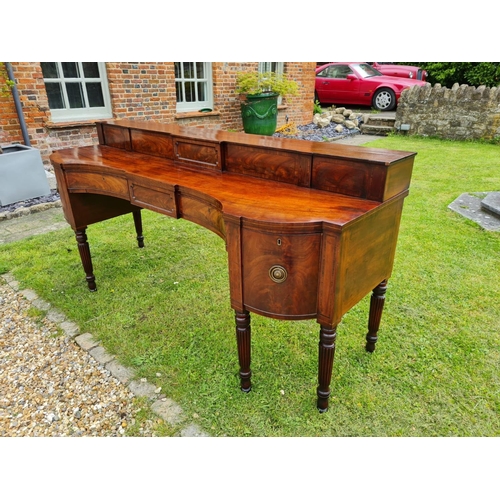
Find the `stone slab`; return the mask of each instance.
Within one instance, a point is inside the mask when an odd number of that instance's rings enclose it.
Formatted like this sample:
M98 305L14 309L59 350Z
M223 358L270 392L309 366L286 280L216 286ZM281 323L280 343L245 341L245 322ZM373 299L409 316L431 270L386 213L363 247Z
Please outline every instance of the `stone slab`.
M199 428L196 424L192 424L190 425L189 425L185 428L181 430L180 435L182 437L209 437L211 436Z
M481 202L481 206L483 210L486 210L496 215L500 216L500 192L489 192L486 196Z
M152 411L158 415L164 420L171 425L174 425L179 423L184 419L183 412L180 406L172 400L168 398L162 398L153 403L151 407Z
M114 356L110 355L102 346L97 346L88 351L91 356L98 362L103 365L113 360Z
M500 231L500 218L496 217L492 214L483 210L481 206L481 201L490 193L486 192L481 192L477 193L463 193L447 207L461 215L475 222L485 229L491 231Z
M63 321L59 325L64 332L68 337L73 338L79 334L79 328L77 324L73 322L69 321Z
M0 216L0 244L8 243L21 240L28 237L42 234L61 229L67 229L69 226L65 219L61 207L51 208L41 212L33 212L26 208L27 213L26 216L22 216L9 219L2 219ZM11 214L2 214L5 215L13 215Z
M120 364L116 360L112 360L112 361L106 364L106 369L110 371L111 374L123 384L127 385L132 379L135 375L134 371Z
M99 345L99 341L95 340L91 333L83 333L85 334L78 335L75 339L76 342L83 350L88 351Z
M55 323L61 323L66 320L66 316L61 312L55 309L56 308L52 308L48 311L47 315L47 319Z
M128 386L132 393L138 397L146 397L157 400L158 396L156 392L156 387L152 384L148 383L146 380L140 379L142 380L134 380L130 382L129 386Z

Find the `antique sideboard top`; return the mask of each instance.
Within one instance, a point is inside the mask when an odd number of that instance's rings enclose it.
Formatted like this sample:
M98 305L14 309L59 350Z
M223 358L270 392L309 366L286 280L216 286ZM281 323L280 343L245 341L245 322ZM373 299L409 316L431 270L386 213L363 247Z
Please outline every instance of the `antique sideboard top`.
M410 182L414 153L285 139L157 123L122 120L98 125L100 145L62 150L54 153L51 158L54 164L63 165L66 171L73 165L79 165L79 172L85 167L96 169L115 169L115 173L143 178L160 184L181 186L185 189L195 190L224 204L224 212L257 220L281 222L304 222L321 221L342 226L393 197L407 192ZM76 193L77 185L67 186Z

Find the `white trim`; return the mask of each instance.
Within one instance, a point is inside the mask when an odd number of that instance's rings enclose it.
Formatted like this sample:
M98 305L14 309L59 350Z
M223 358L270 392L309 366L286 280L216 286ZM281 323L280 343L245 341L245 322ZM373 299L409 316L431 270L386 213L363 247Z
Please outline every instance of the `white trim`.
M181 112L198 111L205 108L213 109L213 91L212 68L212 63L208 62L204 62L204 78L184 78L184 69L182 64L180 65L181 73L181 77L175 79L177 91L177 84L179 81L182 85L182 90L184 94L184 83L186 82L205 83L205 91L206 99L202 101L198 100L192 101L191 102L181 101L176 102L176 111ZM197 89L195 85L195 91L197 95Z
M259 62L258 70L260 72L258 73L275 72L277 74L283 74L284 72L284 62ZM275 65L274 72L273 70L273 65Z
M84 120L112 118L112 110L107 78L106 67L104 62L98 62L99 78L84 78L81 63L77 63L79 67L79 72L81 76L77 78L66 78L63 76L61 63L57 62L60 78L44 78L44 83L61 83L65 108L50 110L53 122L80 121ZM73 82L88 83L97 82L101 84L104 102L104 106L100 107L88 107L88 100L85 85L82 85L83 94L85 102L85 107L81 108L70 108L68 102L65 83L71 83Z

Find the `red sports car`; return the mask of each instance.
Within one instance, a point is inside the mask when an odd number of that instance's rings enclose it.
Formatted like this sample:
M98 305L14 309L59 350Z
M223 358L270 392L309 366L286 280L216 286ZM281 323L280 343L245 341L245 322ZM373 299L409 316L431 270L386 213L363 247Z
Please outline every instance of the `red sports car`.
M402 65L396 64L389 62L370 62L369 64L379 71L383 74L388 76L392 76L401 77L426 81L428 75L427 71L426 71L421 68L416 66Z
M425 86L426 82L414 79L393 77L383 75L377 70L367 63L329 63L316 68L315 99L322 104L341 104L369 106L381 111L389 111L394 109L403 90L414 85Z

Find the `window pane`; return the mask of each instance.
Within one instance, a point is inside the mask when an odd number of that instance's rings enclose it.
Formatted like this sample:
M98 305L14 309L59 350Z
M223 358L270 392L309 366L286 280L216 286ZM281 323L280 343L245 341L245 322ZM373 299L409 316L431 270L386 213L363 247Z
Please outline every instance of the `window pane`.
M97 62L82 62L84 77L89 78L98 78L100 77L99 72L99 70Z
M182 83L180 82L176 82L176 98L177 102L182 102L184 101L182 93Z
M175 69L176 97L177 104L176 109L179 112L188 112L207 107L212 107L212 86L211 63L197 62L179 62L174 64Z
M60 83L45 83L48 97L49 105L50 109L62 109L65 107L64 105L61 87Z
M198 82L198 101L205 101L206 99L206 95L205 91L206 85L204 82Z
M77 63L75 62L64 62L62 63L63 73L65 78L75 78L79 77L79 73Z
M41 65L43 76L45 78L58 78L59 76L57 64L56 62L42 62Z
M184 78L194 78L194 64L191 62L184 62L183 65L184 74Z
M181 67L180 62L176 62L174 63L175 73L175 77L176 79L181 78Z
M74 83L66 83L66 89L68 97L69 103L70 108L84 108L84 102L82 92L81 83L76 82Z
M192 102L196 101L195 89L195 85L194 82L185 82L185 92L186 102Z
M89 107L104 107L104 100L101 85L101 83L97 82L87 83L86 84L87 95L89 103Z
M259 62L259 72L264 73L268 72L272 72L280 74L283 73L283 63L281 62Z
M205 78L204 71L204 63L202 62L197 62L196 65L196 70L197 78L201 79Z

